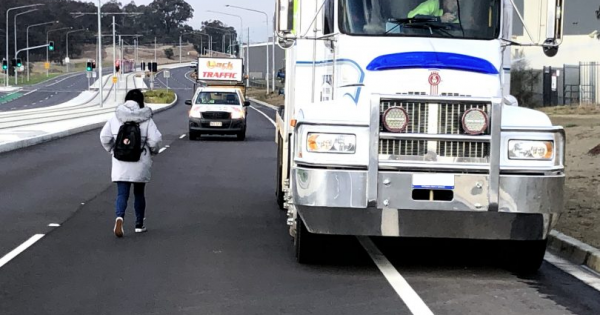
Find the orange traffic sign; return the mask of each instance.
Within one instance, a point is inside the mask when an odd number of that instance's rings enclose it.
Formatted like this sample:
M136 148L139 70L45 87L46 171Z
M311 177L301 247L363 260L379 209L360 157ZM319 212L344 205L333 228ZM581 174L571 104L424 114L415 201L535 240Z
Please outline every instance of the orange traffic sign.
M49 62L45 62L44 64L44 68L47 69L51 68L50 67L50 63Z
M112 82L115 83L117 83L118 79L116 76L113 76L112 78Z

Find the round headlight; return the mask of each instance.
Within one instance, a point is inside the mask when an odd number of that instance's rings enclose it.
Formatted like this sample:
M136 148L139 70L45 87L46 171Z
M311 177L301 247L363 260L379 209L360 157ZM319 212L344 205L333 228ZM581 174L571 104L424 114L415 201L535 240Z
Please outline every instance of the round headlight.
M474 135L478 135L484 133L488 126L488 118L487 114L483 111L479 109L468 109L464 114L462 118L463 129L464 129L466 133Z
M397 132L395 133L401 132L405 129L408 124L408 115L404 108L398 107L393 107L386 110L383 115L383 122L385 129L391 132Z

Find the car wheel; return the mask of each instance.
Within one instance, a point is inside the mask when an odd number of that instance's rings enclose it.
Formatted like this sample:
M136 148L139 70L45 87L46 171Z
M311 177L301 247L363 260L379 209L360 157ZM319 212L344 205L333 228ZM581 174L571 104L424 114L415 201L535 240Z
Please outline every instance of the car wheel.
M200 133L198 131L190 130L189 131L189 140L192 141L196 140L200 137Z
M246 131L244 130L240 132L237 135L237 140L242 141L244 141L246 137Z

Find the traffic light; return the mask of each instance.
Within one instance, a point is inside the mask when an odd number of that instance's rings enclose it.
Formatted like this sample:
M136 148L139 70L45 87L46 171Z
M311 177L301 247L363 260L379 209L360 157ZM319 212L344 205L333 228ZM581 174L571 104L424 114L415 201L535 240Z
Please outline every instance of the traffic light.
M8 71L8 64L7 60L3 59L2 62L2 70L6 71L7 69Z
M50 51L54 51L54 43L53 41L49 41L48 45L49 43L48 50Z
M146 69L146 64L147 63L143 62L142 61L141 66L142 71L145 71Z
M20 58L19 57L16 61L16 65L17 67L21 67L22 66L22 62Z
M96 67L96 62L94 61L92 61L92 69L95 69Z
M16 67L17 63L17 60L13 58L11 61L11 67Z
M151 72L155 72L154 73L158 72L157 69L157 64L156 62L152 62L151 65Z
M87 61L86 66L86 70L89 71L93 71L93 66L91 61Z

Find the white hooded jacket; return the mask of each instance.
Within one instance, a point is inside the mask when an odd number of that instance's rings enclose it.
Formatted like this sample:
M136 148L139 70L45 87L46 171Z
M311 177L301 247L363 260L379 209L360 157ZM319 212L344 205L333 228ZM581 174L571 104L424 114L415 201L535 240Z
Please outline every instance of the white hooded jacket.
M139 123L140 127L142 143L145 143L146 150L142 153L140 160L136 162L125 162L112 158L112 181L115 182L121 181L126 182L132 182L145 183L150 182L152 161L151 155L157 154L163 137L152 119L152 110L148 107L140 108L137 102L133 101L127 101L123 104L118 106L113 117L109 119L103 128L100 135L100 139L104 149L112 155L115 142L120 127L124 122L131 121Z

